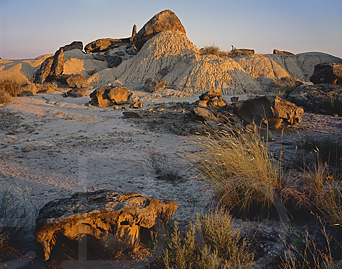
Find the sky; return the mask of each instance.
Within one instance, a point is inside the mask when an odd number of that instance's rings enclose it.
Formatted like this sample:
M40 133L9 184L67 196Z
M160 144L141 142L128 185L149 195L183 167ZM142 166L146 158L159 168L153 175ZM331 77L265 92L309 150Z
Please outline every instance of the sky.
M84 45L101 38L125 38L130 36L135 23L139 31L147 21L162 10L169 9L176 13L186 30L187 36L198 48L214 45L225 51L230 51L231 47L253 49L259 54L270 54L274 49L290 51L296 54L306 52L324 52L342 58L342 0L205 0L174 0L170 1L160 0L132 0L128 1L106 0L0 0L0 58L5 59L29 59L45 54L54 54L60 47L75 41L82 41Z

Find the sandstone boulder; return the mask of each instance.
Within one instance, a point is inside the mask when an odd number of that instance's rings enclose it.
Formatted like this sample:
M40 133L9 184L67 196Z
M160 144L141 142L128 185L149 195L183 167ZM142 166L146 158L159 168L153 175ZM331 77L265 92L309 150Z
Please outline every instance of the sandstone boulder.
M200 107L195 107L195 108L191 110L191 114L194 119L197 120L204 122L205 121L212 121L219 122L219 120L210 110Z
M217 98L221 98L222 96L222 90L220 88L214 87L216 88L212 88L207 92L203 94L198 98L201 100L207 100L217 97Z
M174 12L168 10L164 10L153 17L145 24L135 36L133 40L134 44L139 52L146 41L150 39L155 35L163 31L173 31L177 30L181 32L186 33L184 28L181 22Z
M235 107L235 114L239 116L243 120L247 123L251 123L253 122L259 125L267 122L271 119L276 119L280 118L284 120L284 123L291 124L295 124L300 122L304 113L303 108L299 107L292 103L284 100L278 97L266 96L258 97L248 100L237 103Z
M86 96L87 88L74 88L63 94L61 95L64 97L73 97L75 98L84 97Z
M326 84L318 84L316 85L302 85L297 88L287 96L288 100L296 104L296 105L304 107L307 110L313 112L325 114L337 114L342 115L342 85Z
M43 84L47 79L47 81L51 80L56 76L62 74L64 67L64 53L62 48L61 48L57 51L56 51L55 55L52 57L47 58L41 65L39 69L34 73L33 78L33 82L39 84Z
M77 86L77 83L81 82L85 82L87 81L86 77L82 74L80 73L76 73L78 74L73 74L69 76L66 80L66 84L67 83L69 87L74 88L78 87Z
M234 57L246 55L254 54L254 50L250 49L234 49L229 52L228 53L228 57Z
M293 56L294 54L290 52L286 51L282 51L275 49L273 50L273 54L284 55Z
M153 92L157 91L162 90L165 88L166 82L163 80L162 80L158 82L153 79L154 78L150 78L146 80L144 86L144 91L149 92Z
M121 46L125 46L131 42L133 38L132 37L134 33L136 30L136 25L134 25L133 28L132 32L132 36L128 38L115 39L111 38L105 38L96 40L86 45L84 49L86 53L93 52L104 52Z
M91 104L94 105L101 107L105 107L109 106L125 104L132 104L133 100L132 96L132 92L127 89L126 87L122 86L104 86L95 90L90 94L91 100Z
M314 72L310 79L310 81L314 83L315 84L327 83L328 84L342 84L342 64L334 63L330 63L326 62L326 63L317 64L315 67Z
M37 89L38 89L37 93L46 93L53 92L56 88L57 90L58 85L54 82L51 83L37 84L36 85Z
M83 51L83 43L80 41L74 41L70 44L66 45L62 47L60 48L62 48L64 52L71 50L78 49L82 51Z
M73 240L77 240L85 236L93 238L100 247L113 253L118 253L133 250L139 242L141 229L153 229L158 219L165 225L177 209L178 205L177 202L149 197L136 193L127 193L105 190L88 193L77 193L70 197L49 202L40 210L39 215L36 221L35 238L43 246L44 252L44 260L48 260L52 250L56 242L56 234L60 233L69 239Z

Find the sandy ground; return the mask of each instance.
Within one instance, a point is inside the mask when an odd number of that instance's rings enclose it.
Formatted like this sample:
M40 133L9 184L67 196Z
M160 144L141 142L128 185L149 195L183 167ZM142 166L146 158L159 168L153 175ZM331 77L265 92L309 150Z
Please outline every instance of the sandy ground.
M183 156L198 150L193 142L197 137L179 136L170 132L150 130L130 119L124 118L122 111L111 108L100 108L86 105L90 100L89 96L81 98L64 98L58 92L37 95L30 97L15 98L13 104L0 106L0 186L3 191L11 184L15 182L17 187L30 192L31 200L38 209L51 200L69 196L74 192L83 192L106 189L134 192L163 199L178 201L178 209L169 223L173 223L175 219L184 227L196 218L196 213L204 212L211 200L210 189L197 179L194 164ZM276 152L280 150L280 141L284 142L281 148L286 154L282 157L291 160L296 144L304 135L320 136L331 134L337 137L342 137L342 118L305 113L302 123L296 130L286 130L281 140L281 132L276 132L276 142L270 146ZM149 161L149 153L152 149L168 156L168 166L181 175L182 179L174 181L163 180L158 178ZM198 95L181 99L168 97L151 98L146 94L138 93L144 104L144 110L161 102L183 101L192 102L198 99ZM240 99L246 99L250 96L240 96ZM230 96L224 96L225 100L230 100ZM30 222L34 228L34 218Z

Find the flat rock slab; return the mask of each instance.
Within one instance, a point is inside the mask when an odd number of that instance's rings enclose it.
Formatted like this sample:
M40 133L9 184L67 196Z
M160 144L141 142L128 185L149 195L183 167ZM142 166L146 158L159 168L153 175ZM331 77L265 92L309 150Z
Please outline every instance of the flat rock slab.
M94 239L106 250L116 253L133 250L140 240L140 228L153 229L158 218L165 225L177 209L179 203L169 200L162 200L152 197L145 196L138 193L129 193L107 190L103 190L89 193L77 193L69 198L60 199L47 203L40 211L36 223L35 238L44 247L44 260L49 260L52 249L56 242L56 234L59 233L72 240L78 240L85 236L89 236Z

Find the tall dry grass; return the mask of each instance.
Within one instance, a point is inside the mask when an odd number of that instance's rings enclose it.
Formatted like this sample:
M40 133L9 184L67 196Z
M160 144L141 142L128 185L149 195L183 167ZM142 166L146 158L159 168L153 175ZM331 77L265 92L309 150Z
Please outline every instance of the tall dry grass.
M22 83L17 82L19 81L8 79L3 79L1 80L0 81L0 104L8 104L12 102L12 97L16 97L20 94L22 86Z
M214 45L212 46L206 46L200 50L200 53L203 55L214 55L220 57L228 57L228 53L220 50L220 48Z
M248 131L245 133L237 133L232 130L225 132L206 138L200 138L196 143L202 150L201 154L197 154L191 158L198 162L199 170L199 175L208 185L212 186L223 205L230 209L236 208L240 211L247 211L251 205L255 205L269 208L274 202L275 194L282 188L281 168L280 164L272 160L268 152L268 145L264 142L256 135Z

